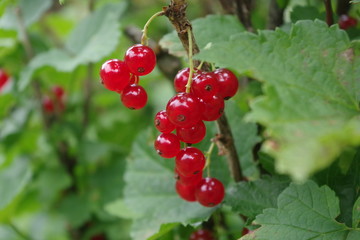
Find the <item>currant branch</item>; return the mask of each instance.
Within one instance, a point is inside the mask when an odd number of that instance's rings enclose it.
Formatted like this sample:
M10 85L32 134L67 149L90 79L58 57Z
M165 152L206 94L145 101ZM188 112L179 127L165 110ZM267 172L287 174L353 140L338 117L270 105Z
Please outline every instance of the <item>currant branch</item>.
M199 52L199 49L193 34L189 29L193 29L192 28L191 24L187 18L186 15L187 2L183 0L172 0L168 7L164 8L165 14L173 25L177 33L180 40L186 51L195 54ZM238 156L234 143L231 129L226 117L225 112L217 121L219 132L218 144L224 149L224 153L227 159L230 172L232 176L235 181L241 181L243 178ZM202 68L204 70L210 70L210 65L207 63L203 63ZM200 65L200 61L193 61L194 66Z

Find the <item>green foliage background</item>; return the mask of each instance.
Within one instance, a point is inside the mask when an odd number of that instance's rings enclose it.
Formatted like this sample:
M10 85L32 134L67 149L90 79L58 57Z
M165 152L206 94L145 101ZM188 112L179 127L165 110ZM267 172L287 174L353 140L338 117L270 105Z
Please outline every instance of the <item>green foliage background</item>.
M174 94L171 81L158 67L149 75L141 78L141 83L148 92L149 102L143 110L131 111L122 106L118 94L108 91L101 85L98 73L102 63L111 58L122 58L126 49L134 43L125 33L126 27L135 26L141 29L149 17L163 8L167 1L70 0L60 1L44 0L2 0L0 4L0 66L10 74L12 80L0 93L0 240L49 240L85 239L138 240L148 239L175 240L188 239L190 233L199 228L210 228L220 240L239 239L244 226L253 231L240 239L272 240L278 239L301 240L312 239L351 240L360 239L360 109L359 26L343 32L337 25L328 27L324 21L325 11L321 1L278 1L285 9L285 23L274 31L266 30L268 1L259 1L254 8L252 20L257 30L256 34L246 32L236 16L224 15L218 1L189 1L188 18L192 21L194 34L201 51L195 58L213 63L217 67L228 67L240 77L241 88L236 97L226 103L226 114L233 132L235 143L243 173L248 180L236 183L231 179L225 157L213 151L210 173L221 180L227 188L224 203L214 208L207 208L181 200L174 191L173 160L159 158L153 148L153 142L157 134L153 126L153 117ZM186 66L186 54L166 17L159 17L150 25L149 36L172 54L181 59L182 67ZM44 122L37 90L46 96L54 85L63 86L66 96L65 112L49 117L49 127ZM207 138L196 146L207 152L211 139L217 132L216 124L211 122L207 124ZM356 3L349 14L358 17L359 7ZM250 82L243 77L252 77Z

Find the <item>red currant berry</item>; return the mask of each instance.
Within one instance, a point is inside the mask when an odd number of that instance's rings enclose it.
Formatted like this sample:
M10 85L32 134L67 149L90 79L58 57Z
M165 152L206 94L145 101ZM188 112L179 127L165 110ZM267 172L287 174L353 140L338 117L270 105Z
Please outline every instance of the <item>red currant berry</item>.
M244 227L242 232L242 236L243 236L251 232L249 229Z
M134 110L143 108L146 105L147 101L147 94L145 90L142 86L136 84L132 84L125 87L121 95L121 100L124 105L125 106L130 109Z
M1 90L4 86L5 86L9 79L9 77L7 73L2 69L0 69L0 92Z
M124 62L117 59L113 59L106 61L102 66L100 71L100 75L102 80L102 82L106 88L112 91L120 92L129 84L130 78L130 72L128 68Z
M198 149L194 147L187 147L183 149L176 155L176 168L181 175L186 176L190 176L194 174L196 174L202 171L205 165L206 161L204 154Z
M219 87L219 91L217 95L227 100L235 95L238 89L239 85L238 79L237 78L234 73L227 69L222 68L220 69L216 69L214 73L217 79L217 80Z
M158 154L164 158L172 158L176 156L180 150L180 142L178 138L175 134L169 133L163 133L159 135L155 141L154 146Z
M350 16L344 14L339 17L339 19L338 23L340 28L345 30L349 28L353 27L357 25L357 19L354 18Z
M57 100L61 100L63 97L65 93L64 89L60 86L55 86L53 87L52 88L52 92Z
M209 178L209 177L201 180L199 184L197 186L195 194L197 201L202 205L206 207L213 207L217 205L222 202L223 198L224 198L225 192L223 184L218 180L215 178Z
M209 100L205 101L204 100L200 100L202 104L203 109L202 114L202 120L207 121L212 121L216 120L223 114L225 105L224 102L224 101L221 97L215 96L213 96L213 98Z
M209 231L205 229L201 229L197 230L191 234L189 240L214 240L213 234Z
M181 182L177 181L175 186L177 194L183 199L187 201L192 202L196 201L195 194L195 190L196 186L194 185L183 185Z
M187 128L183 128L179 127L176 129L176 133L180 140L181 141L187 143L194 144L198 143L203 140L206 134L206 127L203 121L199 121L199 122L191 127Z
M169 120L167 114L165 110L160 110L156 115L154 121L155 126L159 131L164 133L168 133L172 132L175 128L175 127Z
M210 99L215 95L216 95L219 90L219 87L217 79L214 73L206 72L204 72L194 77L191 87L191 89L194 95L204 100L206 100Z
M175 177L181 184L186 185L196 185L201 181L203 173L203 171L201 171L195 174L193 174L189 176L186 176L182 175L175 167Z
M124 60L131 72L136 75L141 76L149 74L155 67L156 63L156 56L154 52L150 47L139 44L138 44L129 48L126 52Z
M177 74L174 79L174 87L176 92L185 92L186 90L186 85L188 81L190 69L189 68L185 68L181 70L177 73Z
M190 93L179 93L172 98L171 98L167 104L166 109L167 114L170 121L177 127L190 127L200 121L201 115L201 104L199 100Z
M53 100L48 96L44 96L42 100L42 104L43 110L47 113L53 113L55 109L55 106Z

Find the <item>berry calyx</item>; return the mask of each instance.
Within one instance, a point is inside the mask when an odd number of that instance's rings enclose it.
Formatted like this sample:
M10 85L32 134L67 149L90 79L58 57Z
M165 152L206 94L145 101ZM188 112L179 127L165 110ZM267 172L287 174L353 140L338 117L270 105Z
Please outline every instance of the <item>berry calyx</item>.
M357 25L357 19L354 18L350 16L344 14L340 16L339 19L338 23L340 28L345 30L349 28L353 27Z
M121 100L124 105L125 106L130 109L134 110L143 108L146 104L148 99L147 94L145 90L142 86L136 84L133 84L126 86L122 92L121 96Z
M173 131L175 129L175 125L172 124L169 120L167 114L165 110L162 110L158 112L155 117L154 122L155 127L161 132L165 133L169 133Z
M214 240L213 234L208 230L204 229L199 229L197 230L191 234L189 240Z
M198 99L189 93L179 93L170 99L166 107L166 111L169 119L175 126L180 127L190 127L200 121L201 115L201 105Z
M138 76L141 76L149 74L155 67L156 63L156 56L153 50L149 47L144 45L138 44L131 47L126 51L124 60L130 71L134 74Z
M4 86L5 86L9 79L9 77L7 73L2 69L0 69L0 92L1 90Z
M210 99L206 101L204 100L200 100L202 104L203 109L202 114L202 120L207 121L214 121L218 119L223 114L225 105L224 101L221 97L215 96L213 96L212 99Z
M100 72L100 74L102 81L102 82L107 89L113 91L120 92L129 84L130 78L130 72L128 68L124 62L120 60L116 59L112 59L107 61L102 65Z
M193 174L189 176L186 176L182 175L175 167L175 179L181 183L181 184L186 185L196 185L201 181L203 173L203 171L201 171L197 173Z
M217 94L219 90L219 86L215 74L210 72L204 72L194 77L191 87L191 91L192 91L194 95L204 100L206 100L210 99L215 95Z
M196 198L197 201L202 205L206 207L213 207L221 203L224 198L225 192L224 186L223 185L218 179L214 178L207 177L207 178L202 179L198 185L197 186L195 194Z
M176 156L180 150L180 142L178 138L175 134L171 133L163 133L159 135L155 141L154 146L158 154L164 158L172 158Z
M205 165L206 161L204 154L198 149L194 147L187 147L183 149L176 155L175 163L176 161L176 168L181 175L186 176L190 176L198 173L202 171Z
M196 186L194 185L185 185L178 181L176 181L175 188L178 195L183 199L187 201L192 202L196 201L195 194L195 190Z
M204 123L202 122L204 121L199 121L199 122L191 127L187 128L182 128L180 127L176 128L176 133L180 140L181 141L187 143L194 144L198 143L203 140L206 134L206 128Z
M214 71L219 87L219 91L217 95L221 97L226 100L227 100L235 95L238 89L239 85L239 84L238 80L234 73L227 69L222 68Z

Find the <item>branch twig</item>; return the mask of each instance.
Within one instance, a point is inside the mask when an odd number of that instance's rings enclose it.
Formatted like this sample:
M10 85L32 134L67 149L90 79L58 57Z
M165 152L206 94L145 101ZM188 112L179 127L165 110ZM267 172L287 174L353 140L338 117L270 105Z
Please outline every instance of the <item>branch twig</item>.
M217 120L219 132L220 137L219 142L225 150L225 154L227 158L229 164L230 171L235 181L238 181L242 180L242 172L240 167L239 160L235 146L231 130L224 112L221 118ZM187 2L183 0L172 0L169 6L164 8L165 16L167 16L173 25L178 34L179 38L183 45L186 51L189 52L189 40L188 33L187 29L192 27L191 24L186 17L185 11L187 6ZM195 54L199 52L199 49L193 34L191 33L192 49L192 53ZM203 70L210 70L210 66L208 63L204 63L202 67ZM198 61L193 64L195 65L199 65Z
M333 12L332 7L331 0L324 0L325 7L326 11L326 21L329 27L330 26L334 24L333 16Z

